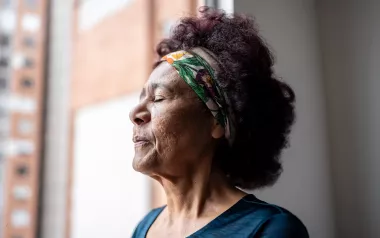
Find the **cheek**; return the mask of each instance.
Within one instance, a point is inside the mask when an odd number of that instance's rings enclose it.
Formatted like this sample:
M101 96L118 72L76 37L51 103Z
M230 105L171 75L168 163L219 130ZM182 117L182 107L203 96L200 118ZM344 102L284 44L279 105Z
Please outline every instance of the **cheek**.
M189 154L190 150L194 150L202 144L202 141L207 140L209 130L205 122L209 119L200 111L204 108L199 108L193 105L188 105L188 107L179 107L178 104L171 107L164 107L160 108L159 106L152 108L152 129L156 142L156 151L164 157L170 157L174 154L183 154L181 153ZM182 106L185 102L181 102Z
M173 148L176 148L178 144L182 134L183 130L183 120L180 112L173 112L169 110L162 110L161 111L159 107L155 107L152 112L152 131L156 140L156 145L157 149L160 154L173 152Z

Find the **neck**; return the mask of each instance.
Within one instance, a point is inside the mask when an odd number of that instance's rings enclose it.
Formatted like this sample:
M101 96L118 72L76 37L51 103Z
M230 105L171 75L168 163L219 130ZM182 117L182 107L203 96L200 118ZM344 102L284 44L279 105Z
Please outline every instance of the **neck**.
M220 214L234 204L246 194L230 184L225 176L221 172L211 170L211 166L198 165L195 173L190 173L185 176L177 177L168 179L161 176L158 180L162 185L165 191L167 199L167 211L170 218L175 219L181 217L189 219L194 219L206 216L213 216L213 214Z

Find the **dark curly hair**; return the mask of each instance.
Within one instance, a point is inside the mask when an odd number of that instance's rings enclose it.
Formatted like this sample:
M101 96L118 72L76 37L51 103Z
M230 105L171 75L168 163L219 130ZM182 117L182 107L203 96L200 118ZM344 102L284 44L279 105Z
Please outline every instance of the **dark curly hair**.
M282 149L288 145L288 135L295 118L294 109L295 96L293 90L285 83L276 78L273 71L274 58L265 42L259 34L258 29L253 18L239 14L229 16L222 11L202 6L199 17L187 17L182 19L173 29L170 37L161 41L158 45L156 51L160 57L172 52L180 50L189 50L195 47L204 47L213 53L219 61L221 71L218 75L217 81L228 98L230 109L233 113L235 118L236 136L233 144L229 146L227 140L223 140L216 150L215 162L235 186L245 189L254 189L271 185L277 180L282 171L280 157Z

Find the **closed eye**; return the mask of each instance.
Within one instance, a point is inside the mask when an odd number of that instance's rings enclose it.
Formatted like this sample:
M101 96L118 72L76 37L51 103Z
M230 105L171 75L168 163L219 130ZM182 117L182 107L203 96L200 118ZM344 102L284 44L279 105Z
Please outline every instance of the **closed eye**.
M164 100L164 97L159 96L155 96L155 99L154 97L153 102L160 102Z

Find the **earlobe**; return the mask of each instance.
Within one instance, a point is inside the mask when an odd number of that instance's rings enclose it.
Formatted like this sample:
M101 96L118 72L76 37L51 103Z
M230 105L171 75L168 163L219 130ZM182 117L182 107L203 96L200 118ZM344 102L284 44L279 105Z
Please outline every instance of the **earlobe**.
M212 132L212 136L214 139L218 139L224 136L225 132L225 130L219 123L215 122L214 125Z

